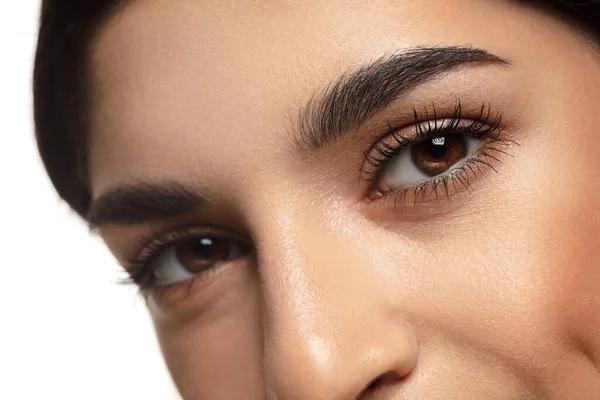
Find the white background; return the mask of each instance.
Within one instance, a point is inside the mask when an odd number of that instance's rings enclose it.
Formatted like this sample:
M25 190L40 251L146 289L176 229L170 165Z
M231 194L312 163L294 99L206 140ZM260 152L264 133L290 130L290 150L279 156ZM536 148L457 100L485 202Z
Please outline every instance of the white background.
M116 284L123 275L99 239L91 237L85 225L58 199L45 174L35 148L32 114L31 78L39 9L39 0L0 0L0 400L39 399L75 399L79 400L108 399L178 399L159 352L148 316L135 290Z

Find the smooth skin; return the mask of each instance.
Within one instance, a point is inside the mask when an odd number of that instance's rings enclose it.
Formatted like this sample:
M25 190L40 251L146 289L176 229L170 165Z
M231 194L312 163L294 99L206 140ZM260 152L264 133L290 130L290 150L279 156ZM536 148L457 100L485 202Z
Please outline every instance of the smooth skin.
M600 127L600 52L596 44L577 29L542 12L510 1L490 0L251 1L137 0L126 5L104 24L93 47L91 61L93 89L89 149L89 170L94 200L127 185L176 183L209 200L207 205L176 216L100 224L100 232L114 256L126 266L146 237L185 227L217 226L250 243L251 254L233 260L187 284L145 292L166 362L184 399L334 399L600 399ZM450 194L399 204L384 198L366 201L368 184L359 178L365 156L389 120L435 104L439 110L448 110L458 99L467 111L486 103L502 115L502 135L512 142L491 166L471 176L468 188L451 189ZM470 46L498 56L508 64L480 63L456 67L418 86L382 110L353 133L314 151L301 151L294 144L295 118L313 94L322 93L329 83L386 54L402 52L420 46Z

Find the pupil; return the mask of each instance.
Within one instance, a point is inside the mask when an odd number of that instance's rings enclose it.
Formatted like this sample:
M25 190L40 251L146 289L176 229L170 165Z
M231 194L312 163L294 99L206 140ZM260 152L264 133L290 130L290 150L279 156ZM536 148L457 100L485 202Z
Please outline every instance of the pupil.
M443 137L439 137L423 141L413 146L411 150L412 159L416 167L422 172L428 176L432 177L444 172L468 155L467 142L465 136L453 135Z
M436 138L432 139L428 145L428 151L432 158L437 159L441 159L445 157L447 153L447 148L446 141L444 137L440 138Z
M196 242L194 248L194 252L197 257L202 258L210 258L214 251L214 243L212 239L208 238L202 238Z
M230 247L231 241L221 238L217 238L203 237L205 238L192 239L178 244L175 248L176 255L178 262L190 272L197 273L201 272L213 266L217 263L230 259Z

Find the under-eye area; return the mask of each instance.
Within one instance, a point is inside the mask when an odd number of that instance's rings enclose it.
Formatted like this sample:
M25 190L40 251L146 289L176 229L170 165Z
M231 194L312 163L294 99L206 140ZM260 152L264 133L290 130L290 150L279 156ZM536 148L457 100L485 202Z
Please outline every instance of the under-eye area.
M475 399L524 400L600 399L600 188L600 138L597 119L600 102L600 7L597 1L431 0L358 1L324 0L249 1L187 0L117 1L44 0L34 76L36 139L46 169L59 195L106 243L125 279L145 300L165 362L182 399L307 400ZM70 240L65 250L46 253L64 259L43 260L43 269L73 258ZM116 332L127 332L129 319L115 316ZM134 368L128 381L149 380ZM82 274L91 267L82 261L76 270ZM90 289L97 312L99 292ZM90 284L80 278L72 286Z

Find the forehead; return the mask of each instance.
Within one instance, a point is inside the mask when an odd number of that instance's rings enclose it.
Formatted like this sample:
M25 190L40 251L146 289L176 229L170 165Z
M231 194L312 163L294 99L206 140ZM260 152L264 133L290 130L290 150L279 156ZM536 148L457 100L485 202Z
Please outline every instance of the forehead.
M93 48L93 92L90 146L90 170L93 192L97 194L120 183L157 175L166 179L183 178L182 173L213 175L223 168L223 164L203 161L230 154L243 155L247 164L268 157L278 158L284 150L292 118L312 94L340 75L383 55L414 46L469 45L483 48L502 56L520 51L514 46L524 26L535 37L527 18L530 11L507 2L458 0L454 2L381 0L375 1L240 1L141 0L133 2L113 16L104 27Z

